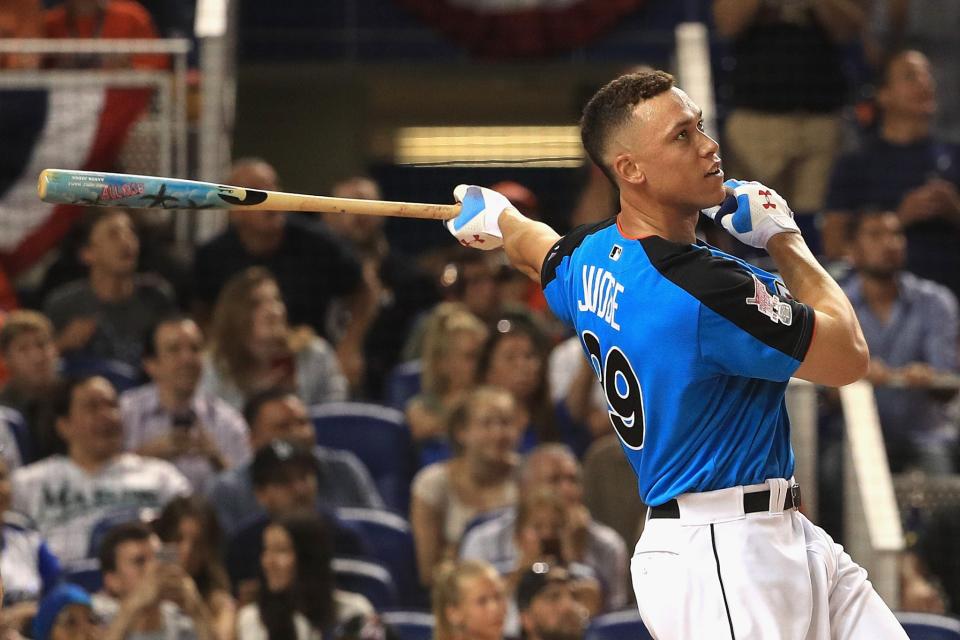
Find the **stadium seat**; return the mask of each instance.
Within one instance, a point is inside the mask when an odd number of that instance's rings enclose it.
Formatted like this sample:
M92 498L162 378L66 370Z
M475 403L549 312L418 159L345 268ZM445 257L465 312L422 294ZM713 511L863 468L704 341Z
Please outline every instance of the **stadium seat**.
M417 611L396 610L381 613L380 617L384 624L394 631L400 640L429 640L433 639L434 623L434 618L432 614L424 611Z
M420 378L422 369L421 360L412 360L396 365L389 374L384 386L384 403L388 406L403 411L408 401L420 392L421 388Z
M639 613L635 608L607 614L594 618L591 622L584 636L585 640L653 640L642 621Z
M65 356L62 361L62 373L68 377L77 377L95 375L104 377L114 386L118 393L137 387L145 381L140 370L136 367L121 361L83 356Z
M946 616L925 613L897 612L896 616L911 640L960 640L960 620Z
M414 452L409 430L404 422L402 412L376 404L353 402L340 402L317 405L310 409L318 445L351 451L366 465L388 509L396 513L406 515L409 507L410 484L412 480L414 465Z
M396 606L398 600L396 587L387 569L381 563L349 558L333 558L332 567L336 586L343 590L361 594L367 598L376 610L380 610Z
M407 607L427 607L429 603L426 591L420 584L417 570L413 536L407 520L393 513L379 510L346 508L337 510L337 515L342 521L359 529L369 543L372 557L384 565L388 570L398 591L399 606Z

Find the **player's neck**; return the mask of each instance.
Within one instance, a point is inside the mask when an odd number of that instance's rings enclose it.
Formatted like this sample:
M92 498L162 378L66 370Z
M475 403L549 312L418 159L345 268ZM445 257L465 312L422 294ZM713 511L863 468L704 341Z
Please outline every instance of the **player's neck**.
M695 211L688 215L683 215L676 212L659 207L655 204L642 201L633 201L628 197L621 196L621 210L617 218L618 227L625 237L637 239L653 235L678 243L694 243L696 239L696 228L699 212Z

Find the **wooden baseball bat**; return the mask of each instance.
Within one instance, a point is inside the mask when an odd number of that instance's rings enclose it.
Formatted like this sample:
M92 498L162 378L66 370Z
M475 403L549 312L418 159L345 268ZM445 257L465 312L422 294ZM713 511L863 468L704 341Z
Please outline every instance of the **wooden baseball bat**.
M325 213L342 213L446 220L456 217L460 210L460 204L446 205L351 199L259 190L181 179L125 174L54 169L45 169L40 174L38 181L38 196L47 203L137 208L188 209L243 209L267 211L295 211Z

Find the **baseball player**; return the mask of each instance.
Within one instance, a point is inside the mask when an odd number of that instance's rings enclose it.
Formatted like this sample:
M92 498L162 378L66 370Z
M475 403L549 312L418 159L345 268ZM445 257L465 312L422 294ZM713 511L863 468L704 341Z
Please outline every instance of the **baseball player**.
M665 72L649 71L624 75L600 89L586 106L580 126L585 149L620 190L620 214L601 223L579 227L562 238L546 225L524 218L499 193L461 184L454 193L463 206L460 215L446 224L461 244L487 249L503 245L514 266L541 282L552 311L576 331L605 391L611 423L637 476L641 499L649 506L648 520L630 566L643 622L655 638L882 639L907 637L860 568L829 536L799 513L800 490L792 478L794 463L783 393L791 375L823 385L846 385L864 375L870 356L850 303L808 250L786 202L774 191L756 182L724 181L717 143L703 132L701 111ZM737 239L769 252L783 280L697 241L695 229L701 209Z

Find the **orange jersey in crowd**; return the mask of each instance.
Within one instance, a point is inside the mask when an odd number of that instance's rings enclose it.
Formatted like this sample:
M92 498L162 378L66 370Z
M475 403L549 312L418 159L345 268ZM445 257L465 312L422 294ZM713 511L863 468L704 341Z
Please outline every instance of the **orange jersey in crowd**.
M140 4L132 0L109 0L100 12L92 15L74 16L67 9L65 5L60 5L46 12L45 19L45 31L48 38L91 38L156 39L158 35L148 11ZM139 69L166 69L169 65L167 55L152 55L142 54L132 56L131 67Z

